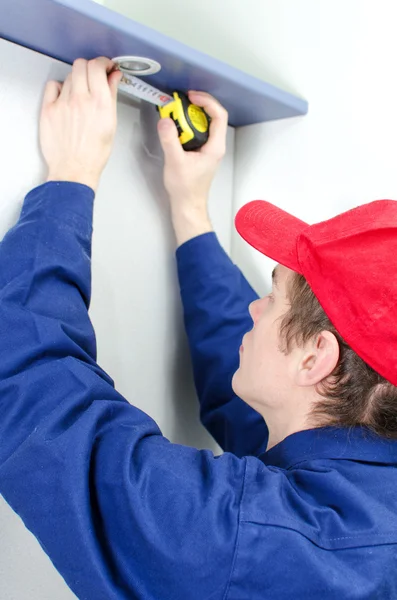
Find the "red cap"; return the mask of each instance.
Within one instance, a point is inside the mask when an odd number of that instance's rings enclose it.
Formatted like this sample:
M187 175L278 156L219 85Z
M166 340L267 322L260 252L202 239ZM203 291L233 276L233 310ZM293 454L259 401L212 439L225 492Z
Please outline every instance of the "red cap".
M365 204L325 221L312 225L306 223L266 201L257 200L248 203L239 210L235 219L235 225L238 232L252 247L281 264L303 275L329 318L346 343L372 368L391 383L397 385L397 202L392 200L380 200Z

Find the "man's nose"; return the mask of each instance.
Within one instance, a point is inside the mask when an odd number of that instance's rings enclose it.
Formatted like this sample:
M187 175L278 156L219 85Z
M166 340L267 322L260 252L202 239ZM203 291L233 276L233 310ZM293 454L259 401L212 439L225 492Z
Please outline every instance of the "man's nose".
M255 324L258 314L259 310L258 311L260 300L261 299L258 299L249 304L249 312L252 319Z

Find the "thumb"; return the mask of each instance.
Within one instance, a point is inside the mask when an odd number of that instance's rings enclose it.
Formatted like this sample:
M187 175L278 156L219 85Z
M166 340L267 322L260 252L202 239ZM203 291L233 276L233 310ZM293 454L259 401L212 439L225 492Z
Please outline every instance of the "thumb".
M43 108L49 105L54 103L58 98L62 89L62 83L55 81L51 80L47 82L43 98Z
M116 70L111 73L108 77L108 81L112 96L115 101L117 99L118 87L123 75L123 74L120 70Z
M180 142L177 127L171 118L160 118L157 127L161 145L165 155L166 160L170 160L174 161L179 159L180 160L184 153L183 149Z

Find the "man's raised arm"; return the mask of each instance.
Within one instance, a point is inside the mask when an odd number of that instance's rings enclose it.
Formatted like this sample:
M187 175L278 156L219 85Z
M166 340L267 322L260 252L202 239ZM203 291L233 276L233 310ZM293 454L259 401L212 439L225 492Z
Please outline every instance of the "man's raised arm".
M228 113L213 97L206 93L189 92L189 99L204 108L211 118L209 141L197 152L184 152L179 142L176 128L170 119L160 120L158 124L160 138L165 156L164 182L170 198L172 220L178 245L176 256L185 323L192 359L196 389L200 403L201 420L222 448L239 456L258 454L266 450L268 434L267 427L261 415L254 410L234 393L231 384L232 378L239 365L239 349L243 335L253 326L248 310L249 304L258 297L237 266L233 264L221 246L214 232L208 215L207 201L211 184L218 166L225 153Z

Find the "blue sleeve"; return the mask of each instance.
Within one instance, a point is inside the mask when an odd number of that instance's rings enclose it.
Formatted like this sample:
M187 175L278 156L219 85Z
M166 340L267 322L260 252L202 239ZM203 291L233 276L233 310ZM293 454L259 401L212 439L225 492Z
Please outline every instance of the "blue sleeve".
M231 382L233 375L239 366L239 349L244 334L252 328L253 324L248 310L249 304L258 297L238 268L231 260L221 246L215 233L210 232L191 239L180 246L176 253L181 296L184 310L184 320L192 359L195 384L200 404L200 414L202 422L223 450L232 452L240 457L247 455L258 455L266 450L268 435L268 429L261 415L233 393Z
M244 484L246 461L228 453L216 458L212 452L171 444L148 415L132 405L115 390L112 379L95 363L96 353L95 336L88 314L91 290L91 246L94 191L81 184L50 182L31 191L26 197L18 223L5 235L0 247L0 492L36 538L66 582L80 600L187 598L194 600L223 598L229 581L237 539L240 503Z

